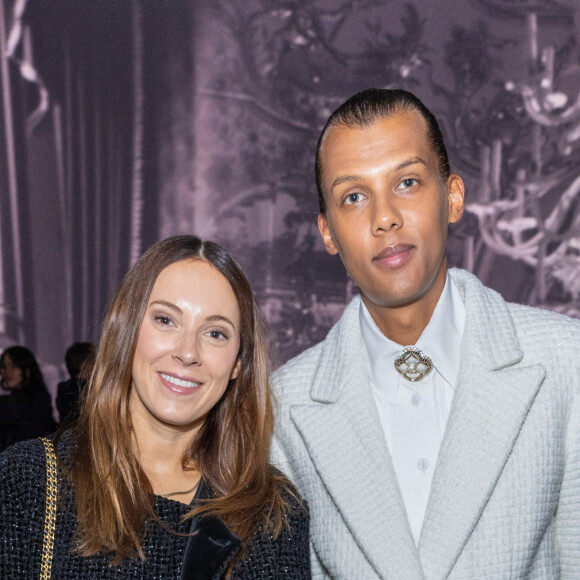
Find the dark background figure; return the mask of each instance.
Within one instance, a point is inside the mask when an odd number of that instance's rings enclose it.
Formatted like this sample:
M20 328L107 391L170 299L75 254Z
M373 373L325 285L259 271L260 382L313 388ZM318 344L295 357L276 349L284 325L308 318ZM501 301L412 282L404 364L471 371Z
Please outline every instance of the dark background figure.
M6 396L0 397L0 451L19 441L46 435L52 432L55 426L52 414L51 399L46 387L38 364L33 353L28 349L22 346L13 346L6 349L0 358L0 372L2 388L10 393Z
M61 424L67 424L71 423L77 419L79 414L79 401L90 376L95 358L95 348L93 344L88 342L78 342L71 345L67 350L65 356L66 366L70 376L68 380L59 383L57 389L56 404Z

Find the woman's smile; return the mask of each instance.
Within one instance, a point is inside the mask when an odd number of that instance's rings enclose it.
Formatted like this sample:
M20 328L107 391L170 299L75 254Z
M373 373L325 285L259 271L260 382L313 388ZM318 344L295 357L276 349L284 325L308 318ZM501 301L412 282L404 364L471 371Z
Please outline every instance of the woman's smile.
M165 373L159 372L160 377L162 381L169 389L179 393L183 392L188 393L193 389L197 389L202 386L203 383L201 381L193 380L182 378Z

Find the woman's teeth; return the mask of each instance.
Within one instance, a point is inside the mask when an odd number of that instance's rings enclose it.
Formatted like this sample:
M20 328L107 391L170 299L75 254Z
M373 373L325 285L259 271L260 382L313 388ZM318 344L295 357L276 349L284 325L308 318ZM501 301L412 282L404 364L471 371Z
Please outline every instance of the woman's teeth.
M195 388L200 387L201 383L180 379L166 374L164 373L160 373L161 377L166 381L176 386L184 388Z

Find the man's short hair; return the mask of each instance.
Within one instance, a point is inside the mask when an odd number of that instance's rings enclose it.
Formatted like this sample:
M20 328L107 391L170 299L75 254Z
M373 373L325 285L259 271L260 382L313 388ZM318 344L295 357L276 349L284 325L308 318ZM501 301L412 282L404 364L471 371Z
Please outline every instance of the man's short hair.
M79 375L84 364L91 364L95 356L95 348L93 344L88 342L78 342L71 345L67 350L65 356L65 362L69 373L72 378L77 378Z
M441 178L446 181L450 174L448 155L439 125L435 117L419 98L410 92L398 89L381 89L371 88L357 93L337 108L330 116L320 135L316 150L315 166L316 182L319 200L320 214L326 214L327 206L322 187L323 170L321 162L321 149L326 136L330 129L336 126L355 127L368 127L378 120L386 118L405 111L415 110L425 119L427 126L427 136L438 160L439 170Z

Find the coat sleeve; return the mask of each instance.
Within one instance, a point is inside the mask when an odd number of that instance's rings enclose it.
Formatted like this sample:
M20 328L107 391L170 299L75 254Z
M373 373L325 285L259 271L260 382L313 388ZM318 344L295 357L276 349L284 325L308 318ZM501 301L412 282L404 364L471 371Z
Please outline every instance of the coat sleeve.
M272 439L270 449L270 463L283 473L291 482L296 482L296 478L293 472L292 465L285 452L283 443L279 436L279 432L276 430Z
M270 463L280 471L303 493L300 489L300 481L291 456L292 454L293 440L296 434L295 429L290 418L290 409L293 403L292 398L288 396L287 387L292 386L287 376L286 366L282 369L273 374L270 380L272 390L274 397L275 420L273 437L272 437L270 449Z
M576 392L568 426L566 468L560 491L558 505L556 513L556 530L560 560L560 578L563 580L580 578L580 428L580 398Z

